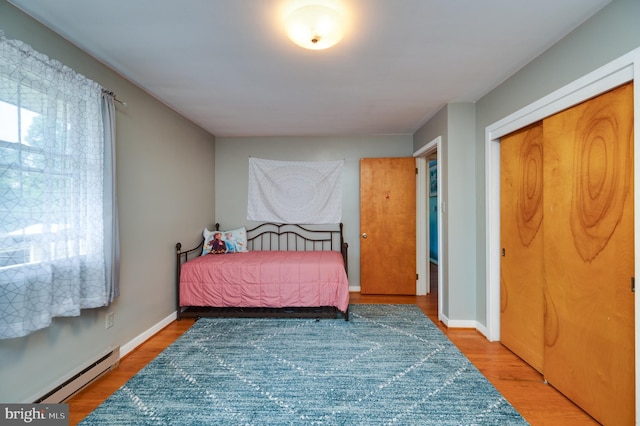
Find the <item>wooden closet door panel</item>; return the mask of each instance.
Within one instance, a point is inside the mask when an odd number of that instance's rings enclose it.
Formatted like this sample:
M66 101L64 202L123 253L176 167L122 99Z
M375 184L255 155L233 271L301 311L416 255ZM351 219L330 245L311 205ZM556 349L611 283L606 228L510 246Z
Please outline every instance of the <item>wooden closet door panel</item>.
M633 185L633 85L626 85L544 120L544 171L545 195L543 228L545 237L544 258L546 276L544 374L549 383L566 395L602 424L632 425L635 419L634 322L634 298L631 289L631 278L634 272Z
M501 170L501 245L503 252L501 259L501 343L541 373L543 366L544 341L543 288L544 279L543 256L543 167L542 122L501 138L500 144Z

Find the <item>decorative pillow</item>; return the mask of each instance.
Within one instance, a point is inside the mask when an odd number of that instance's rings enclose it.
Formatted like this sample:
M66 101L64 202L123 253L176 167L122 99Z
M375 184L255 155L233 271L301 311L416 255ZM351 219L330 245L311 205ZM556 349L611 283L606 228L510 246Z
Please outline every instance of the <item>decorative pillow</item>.
M203 236L205 240L204 243L202 255L211 254L221 254L226 253L227 249L225 244L222 239L222 235L223 235L221 231L209 231L206 227L203 232Z
M235 229L221 232L223 234L222 238L225 244L228 253L241 252L248 252L247 243L246 228L244 227Z
M247 247L246 228L242 227L237 229L226 231L210 231L206 228L204 229L203 234L205 240L204 243L202 255L211 254L220 254L238 252L248 252Z

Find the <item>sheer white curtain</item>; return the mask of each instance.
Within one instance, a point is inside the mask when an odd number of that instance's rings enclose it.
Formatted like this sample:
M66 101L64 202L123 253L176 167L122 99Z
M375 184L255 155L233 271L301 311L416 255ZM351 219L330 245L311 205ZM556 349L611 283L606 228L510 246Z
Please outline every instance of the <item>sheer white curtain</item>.
M54 316L78 316L81 309L106 306L112 296L105 258L104 189L105 173L104 165L105 155L105 135L102 111L102 88L96 83L16 40L8 40L0 32L0 177L0 338L20 337L49 325Z

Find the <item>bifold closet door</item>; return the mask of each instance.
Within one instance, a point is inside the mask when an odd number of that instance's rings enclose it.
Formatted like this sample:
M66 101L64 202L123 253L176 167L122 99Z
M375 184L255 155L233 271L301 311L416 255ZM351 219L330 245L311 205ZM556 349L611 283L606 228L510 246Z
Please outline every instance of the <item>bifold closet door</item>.
M543 256L543 169L542 122L502 138L500 143L501 207L501 246L502 250L501 265L501 343L541 373L543 366L544 339L543 288L544 279Z
M544 149L544 216L545 320L544 375L548 382L604 425L632 425L635 420L634 298L631 286L634 270L633 175L633 85L627 84L548 118L543 121Z

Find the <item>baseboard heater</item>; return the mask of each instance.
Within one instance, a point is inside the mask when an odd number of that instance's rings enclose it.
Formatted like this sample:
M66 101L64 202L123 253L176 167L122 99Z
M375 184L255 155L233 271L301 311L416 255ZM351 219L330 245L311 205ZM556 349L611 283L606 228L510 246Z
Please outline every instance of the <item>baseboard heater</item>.
M61 403L65 401L94 381L104 374L118 365L120 358L120 346L112 349L95 361L91 363L80 371L46 394L34 401L34 403L47 403L54 404Z

